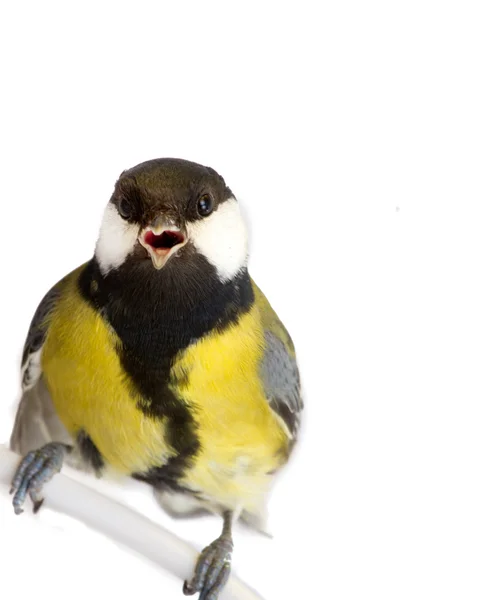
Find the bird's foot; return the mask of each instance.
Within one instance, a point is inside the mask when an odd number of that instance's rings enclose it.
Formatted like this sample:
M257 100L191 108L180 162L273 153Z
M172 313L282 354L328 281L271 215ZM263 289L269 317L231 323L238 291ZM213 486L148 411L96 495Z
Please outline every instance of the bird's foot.
M12 503L16 514L21 514L23 511L23 505L28 494L33 502L35 514L43 503L42 490L43 485L47 482L57 473L61 470L65 455L69 452L70 448L66 445L61 443L53 442L43 446L38 450L29 452L22 460L17 469L12 482L10 493L14 495Z
M228 533L223 533L218 539L213 542L202 551L198 560L192 580L190 582L185 581L183 591L184 595L191 595L200 591L199 600L217 600L219 594L225 585L229 577L231 566L230 566L233 547L232 536Z

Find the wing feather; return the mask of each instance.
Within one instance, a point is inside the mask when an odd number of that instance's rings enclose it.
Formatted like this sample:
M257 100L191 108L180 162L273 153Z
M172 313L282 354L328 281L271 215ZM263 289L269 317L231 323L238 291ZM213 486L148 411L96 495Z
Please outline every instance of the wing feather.
M21 367L21 374L22 396L17 410L13 429L10 440L10 446L14 451L25 455L28 451L36 449L49 442L54 441L69 443L71 438L57 416L42 375L41 360L42 349L48 330L50 317L62 292L63 287L70 274L61 280L47 292L41 301L32 319L24 346Z
M69 275L68 275L51 288L43 298L40 303L32 319L24 346L22 357L21 372L22 391L26 391L34 387L41 375L41 355L44 342L49 324L49 318L61 293L63 286Z
M293 342L285 327L258 286L253 283L256 302L259 308L264 331L265 345L261 366L261 376L266 395L270 406L283 421L291 437L296 437L300 423L300 419L303 408L300 379Z

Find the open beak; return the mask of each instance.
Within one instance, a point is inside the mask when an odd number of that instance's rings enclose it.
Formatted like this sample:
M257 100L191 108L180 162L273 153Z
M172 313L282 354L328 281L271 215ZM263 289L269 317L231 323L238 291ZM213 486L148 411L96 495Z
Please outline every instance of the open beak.
M162 223L158 223L158 225L152 225L144 229L139 236L139 242L147 251L156 270L163 268L172 255L187 243L187 239L183 232L175 226Z

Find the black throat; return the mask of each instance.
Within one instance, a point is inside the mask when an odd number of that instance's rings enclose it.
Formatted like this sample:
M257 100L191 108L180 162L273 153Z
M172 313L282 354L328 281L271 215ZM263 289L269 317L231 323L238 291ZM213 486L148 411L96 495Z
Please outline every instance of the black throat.
M164 269L156 271L149 261L130 261L103 276L95 258L87 264L80 277L81 294L105 317L114 329L122 343L121 351L130 363L135 362L149 374L165 369L177 353L213 329L223 330L238 320L240 315L249 310L253 300L253 292L248 270L242 269L232 280L221 282L215 268L202 256L195 254L190 261L170 261ZM130 375L136 367L136 364L127 364Z

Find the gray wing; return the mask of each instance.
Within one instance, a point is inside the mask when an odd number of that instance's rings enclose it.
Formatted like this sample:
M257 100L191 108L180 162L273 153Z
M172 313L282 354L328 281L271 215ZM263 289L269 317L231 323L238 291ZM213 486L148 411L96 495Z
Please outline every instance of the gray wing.
M65 277L49 291L44 297L36 311L30 325L22 356L21 376L22 394L10 440L10 447L15 451L23 455L32 450L37 449L48 442L55 441L71 444L71 438L57 416L42 375L41 362L41 354L48 327L49 317L61 292L62 285L66 279Z
M46 336L48 325L48 318L53 309L60 294L60 289L64 280L60 280L44 297L38 307L31 322L26 340L24 346L22 357L21 375L22 379L22 390L25 391L33 387L39 379L41 374L41 357L42 347Z
M302 398L299 371L295 357L280 338L270 331L265 331L266 346L261 365L261 376L268 401L271 407L283 421L292 439L297 436L303 404Z

